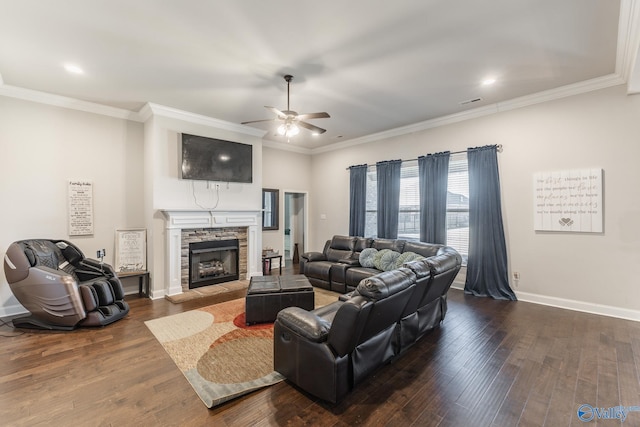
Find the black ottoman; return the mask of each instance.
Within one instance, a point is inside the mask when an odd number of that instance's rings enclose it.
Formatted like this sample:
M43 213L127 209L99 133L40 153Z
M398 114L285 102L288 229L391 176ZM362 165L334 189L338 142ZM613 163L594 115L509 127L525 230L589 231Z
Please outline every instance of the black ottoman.
M312 286L304 275L293 275L291 276L256 276L251 278L246 297L245 310L246 324L274 322L279 311L287 307L297 306L310 311L314 309L314 294Z

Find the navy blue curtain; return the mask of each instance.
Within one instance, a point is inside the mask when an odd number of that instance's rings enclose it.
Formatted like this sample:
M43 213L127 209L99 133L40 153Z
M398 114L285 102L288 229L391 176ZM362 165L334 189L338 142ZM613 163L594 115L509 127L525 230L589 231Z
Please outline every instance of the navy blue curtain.
M507 255L501 208L500 186L497 159L497 146L487 146L468 149L469 199L469 252L465 288L465 293L481 296L489 296L495 299L510 300L517 299L508 282Z
M419 173L420 213L420 240L424 242L442 244L446 244L446 235L447 229L446 220L447 198L448 175L450 152L443 152L418 157Z
M401 160L393 160L391 161L384 161L376 163L377 181L377 237L395 239L398 234L398 221L400 197Z
M350 166L350 207L349 230L349 236L359 236L364 237L366 216L366 191L367 165Z

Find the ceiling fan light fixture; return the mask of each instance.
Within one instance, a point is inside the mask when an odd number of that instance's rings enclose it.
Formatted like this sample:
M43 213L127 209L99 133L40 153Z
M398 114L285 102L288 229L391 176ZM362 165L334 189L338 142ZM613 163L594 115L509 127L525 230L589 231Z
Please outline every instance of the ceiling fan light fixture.
M285 123L281 125L280 125L277 130L278 134L284 136L288 138L297 135L300 131L298 126L294 124L290 123Z

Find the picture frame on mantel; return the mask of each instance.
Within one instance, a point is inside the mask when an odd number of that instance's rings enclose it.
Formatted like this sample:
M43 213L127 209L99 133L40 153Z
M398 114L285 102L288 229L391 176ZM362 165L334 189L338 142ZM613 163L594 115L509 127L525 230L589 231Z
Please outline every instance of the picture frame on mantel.
M117 273L122 273L142 272L147 270L147 266L146 229L123 229L116 230L115 243L115 263L114 267Z

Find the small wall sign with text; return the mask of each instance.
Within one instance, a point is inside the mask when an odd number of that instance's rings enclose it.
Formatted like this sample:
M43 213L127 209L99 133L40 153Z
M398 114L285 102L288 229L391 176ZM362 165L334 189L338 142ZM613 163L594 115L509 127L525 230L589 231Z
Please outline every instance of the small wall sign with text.
M534 174L534 230L541 231L590 232L599 233L603 232L603 200L602 169L595 168L552 172L540 172Z
M69 181L68 186L68 231L70 236L93 235L93 187L92 182L78 180L76 181Z

